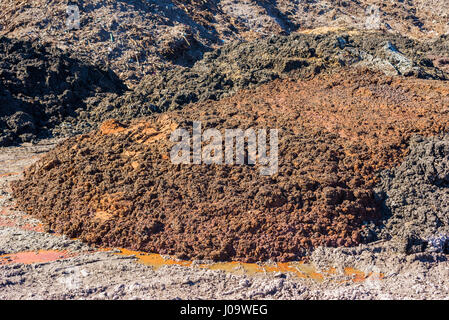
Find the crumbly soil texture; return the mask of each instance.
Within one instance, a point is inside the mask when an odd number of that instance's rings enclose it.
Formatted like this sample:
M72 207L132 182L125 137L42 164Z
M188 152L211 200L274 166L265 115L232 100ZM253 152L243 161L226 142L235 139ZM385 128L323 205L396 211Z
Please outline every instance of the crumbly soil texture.
M0 35L20 39L27 39L35 42L50 43L64 50L70 49L96 63L111 67L129 87L137 85L144 76L172 68L176 65L189 66L202 57L204 53L233 40L252 40L269 36L316 28L327 29L348 28L380 30L396 35L400 34L416 39L427 39L432 40L449 33L447 12L448 0L424 0L390 1L375 0L347 1L323 0L317 1L261 0L172 0L106 0L70 0L31 0L20 2L13 0L3 0L0 4ZM79 13L79 25L66 24L71 19L67 13L67 5L77 6Z
M410 153L401 165L381 173L380 177L381 181L376 189L378 197L383 200L383 209L385 221L385 225L377 231L380 237L386 239L397 239L403 242L402 246L407 253L416 253L428 251L449 253L449 214L448 210L449 204L449 139L447 135L424 138L418 135L411 140Z
M297 260L318 246L351 246L379 239L381 229L385 229L385 204L376 192L376 186L383 185L379 173L402 163L408 154L411 139L417 135L432 136L448 131L449 84L445 81L387 76L383 73L356 69L347 69L339 74L323 75L307 80L277 80L219 101L208 101L189 105L185 108L128 122L109 120L97 131L67 140L26 171L24 179L13 184L13 191L20 208L45 221L49 229L101 246L126 247L138 250L174 255L180 258L251 261L280 261ZM260 165L174 164L170 161L170 152L174 144L169 137L176 127L191 130L193 121L201 121L203 129L256 128L279 128L279 171L273 176L264 176L259 173ZM438 177L445 174L444 160L438 167ZM447 178L440 178L443 189ZM385 193L392 192L392 187L385 188ZM396 179L403 179L398 171Z
M56 133L55 126L60 124L63 120L74 117L81 110L86 109L88 105L97 103L108 94L122 94L126 88L114 73L107 69L94 66L58 49L29 42L0 37L0 147L22 142L27 142L48 137Z
M0 146L21 142L26 142L49 136L71 135L88 132L107 119L127 120L169 110L179 109L193 102L222 99L243 89L256 87L278 78L295 79L307 79L322 73L335 73L341 68L350 66L367 68L383 72L387 75L401 75L411 77L443 80L449 77L442 62L446 52L447 40L438 41L439 46L426 42L421 43L410 39L380 32L358 32L340 31L321 34L294 34L290 36L273 36L263 40L248 42L234 42L207 54L191 68L179 67L148 76L132 91L127 92L125 86L113 72L103 67L92 65L84 58L76 58L70 52L36 43L0 38L1 71L0 96L5 107L0 111Z
M80 114L70 125L75 128L94 127L101 122L110 118L121 120L127 120L169 110L179 109L190 103L209 100L217 100L230 96L243 89L253 88L277 79L308 79L322 73L334 73L348 66L369 68L390 75L400 75L419 78L444 80L449 78L441 59L447 56L447 39L438 40L439 46L434 46L434 42L420 42L407 38L383 32L345 31L311 34L296 33L289 36L274 36L250 42L233 42L211 52L205 54L203 59L197 62L190 68L176 68L145 77L133 90L119 97L111 96L104 99L99 105Z

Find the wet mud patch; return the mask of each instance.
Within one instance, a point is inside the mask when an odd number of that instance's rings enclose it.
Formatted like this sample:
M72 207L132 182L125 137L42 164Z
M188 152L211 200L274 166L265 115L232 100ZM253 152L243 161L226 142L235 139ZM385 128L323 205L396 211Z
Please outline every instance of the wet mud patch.
M288 275L294 278L315 280L317 282L322 282L326 280L331 280L341 282L351 281L355 283L363 282L369 278L373 279L380 280L385 276L381 273L368 273L352 268L340 268L340 271L335 268L331 268L324 270L318 270L313 266L304 262L276 263L245 263L232 261L230 262L221 262L211 263L174 259L161 255L128 250L126 249L119 249L118 255L135 256L138 262L151 267L156 270L165 266L175 265L193 268L224 271L228 273L255 276L265 274L275 274L280 278L284 278Z
M76 256L75 254L71 254L66 251L46 250L48 251L42 250L35 252L21 252L12 254L2 255L0 257L0 265L15 264L26 264L43 263L55 261L68 258Z

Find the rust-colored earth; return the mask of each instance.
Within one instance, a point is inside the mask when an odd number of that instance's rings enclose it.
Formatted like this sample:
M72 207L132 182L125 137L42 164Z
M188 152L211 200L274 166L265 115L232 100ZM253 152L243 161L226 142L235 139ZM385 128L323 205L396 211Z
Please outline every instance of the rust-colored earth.
M281 262L297 260L317 246L352 246L369 240L364 225L369 222L380 223L381 214L373 192L378 171L399 164L408 152L408 141L413 134L432 135L449 131L449 86L448 82L389 77L364 70L348 70L337 75L329 76L323 75L311 80L273 82L253 90L244 91L228 99L198 103L179 110L127 123L107 122L97 131L67 140L26 171L24 179L12 185L19 207L45 221L51 229L96 245L175 255L180 258L231 260L246 262L271 260ZM173 165L169 157L173 143L168 140L174 128L192 129L192 121L202 121L203 129L250 128L279 128L279 172L272 176L259 175L259 165Z

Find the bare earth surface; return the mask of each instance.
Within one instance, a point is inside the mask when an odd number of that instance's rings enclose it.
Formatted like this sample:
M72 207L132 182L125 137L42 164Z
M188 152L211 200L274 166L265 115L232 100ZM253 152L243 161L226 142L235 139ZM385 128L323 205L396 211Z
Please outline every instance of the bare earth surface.
M13 209L14 203L10 196L9 182L19 178L23 169L35 162L46 152L55 146L55 141L46 141L34 146L24 146L2 149L0 153L0 299L200 299L394 299L446 299L449 288L449 265L445 255L434 253L424 253L408 255L394 251L394 247L389 241L348 249L318 249L311 255L309 264L279 264L271 266L244 264L217 264L195 261L187 263L160 257L144 260L128 254L117 254L118 250L102 251L58 235L45 233L39 221Z
M115 0L69 1L80 9L80 27L67 26L67 0L0 0L0 176L0 299L445 299L449 297L449 153L448 118L449 27L448 0L410 0L406 1L348 0L297 1L283 0ZM369 223L341 214L341 218L357 220L351 226L355 237L333 221L321 225L336 228L352 247L323 248L338 232L316 240L305 256L241 255L202 254L203 239L197 239L196 255L182 250L167 251L122 242L90 241L84 234L68 232L76 220L85 227L73 202L81 188L64 188L71 183L70 173L63 175L53 166L48 167L54 176L23 173L40 159L46 160L71 143L70 139L55 150L58 140L36 140L88 132L109 117L123 122L165 110L180 124L193 116L209 115L211 102L229 121L244 122L245 116L230 115L235 107L268 121L274 112L278 123L294 124L312 137L330 137L342 151L332 161L352 168L343 170L344 178L358 177L365 182L370 196L369 208L383 214ZM319 175L326 186L330 165L300 144L297 154L306 153L306 182ZM339 212L332 203L340 195L333 188L308 193L318 218L324 205L332 215ZM103 157L105 147L122 143L124 139L99 136L94 131L90 136L92 149ZM88 171L84 154L77 158L65 153L65 163ZM333 154L329 142L323 138L305 145ZM24 178L18 201L12 198L11 182ZM367 68L372 71L345 74L340 72L342 66ZM129 227L112 221L106 221L111 230ZM110 161L98 164L103 169L122 163ZM97 229L85 228L91 238L99 235ZM116 166L124 172L139 163L129 162L127 167ZM118 246L158 253L144 253L123 249ZM65 205L56 209L52 202L56 200ZM57 229L51 219L64 222ZM81 174L76 180L89 183ZM18 209L20 204L33 217ZM382 199L381 209L373 204ZM364 197L358 191L355 201Z

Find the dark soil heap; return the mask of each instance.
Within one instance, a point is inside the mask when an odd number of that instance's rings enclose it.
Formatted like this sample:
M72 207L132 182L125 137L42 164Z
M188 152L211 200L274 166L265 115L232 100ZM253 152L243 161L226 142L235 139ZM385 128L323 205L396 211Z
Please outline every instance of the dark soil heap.
M105 0L29 0L25 1L1 0L0 5L0 36L49 43L64 49L70 48L80 55L88 57L96 64L108 65L129 87L133 87L146 75L171 68L175 65L190 65L201 57L204 52L234 40L252 40L274 34L287 34L299 30L318 28L322 30L349 29L373 29L386 31L395 35L401 34L418 40L435 38L448 32L447 0L411 0L403 1L361 0L339 1L331 0L309 1L274 0ZM80 28L67 30L67 5L77 5L80 13Z
M89 64L79 60L57 49L27 42L0 37L0 146L6 146L14 143L27 142L56 133L53 128L69 117L75 117L78 112L98 102L110 93L122 94L126 88L118 78L110 71Z
M111 71L90 64L52 47L1 38L0 53L2 60L1 68L0 99L5 107L0 112L0 146L54 135L86 133L108 119L128 120L168 110L179 109L192 102L221 99L232 95L242 89L256 87L278 78L299 79L311 78L321 73L336 73L340 68L349 66L364 67L381 71L388 75L400 75L431 79L445 79L449 78L440 65L447 53L444 38L436 46L378 32L357 32L353 31L321 34L296 34L289 36L276 36L255 42L235 42L207 54L191 68L180 67L149 76L133 91L124 93L125 87Z
M411 151L402 164L395 168L382 172L381 181L377 190L379 197L385 200L385 226L377 230L379 237L388 239L393 238L405 241L405 247L408 252L420 252L426 250L449 251L449 136L444 136L425 138L418 136L411 140Z
M448 79L449 75L437 67L432 59L439 59L448 54L441 40L442 53L429 43L422 43L406 38L382 32L343 32L316 34L293 34L289 36L275 36L251 42L234 42L207 54L191 68L177 68L146 77L134 90L117 99L105 99L98 107L82 115L70 125L78 126L87 124L93 126L110 118L126 120L149 115L155 112L178 109L190 103L208 100L217 100L230 96L243 89L254 88L270 81L281 78L298 79L307 79L322 73L336 73L340 68L349 66L369 68L390 75L400 75L431 79ZM431 58L427 56L431 53Z
M126 123L110 120L97 131L67 140L26 171L23 180L12 185L19 207L45 221L50 229L102 246L125 247L187 258L251 261L284 261L298 259L316 246L350 246L374 239L365 226L371 223L382 224L382 214L373 189L378 182L376 173L401 163L408 151L410 137L416 134L433 135L449 130L449 83L442 81L407 79L369 72L352 70L331 76L321 76L305 81L276 81L216 102L209 101L191 105L183 109ZM201 121L204 128L277 128L281 129L279 144L279 172L272 176L261 176L257 165L173 165L170 160L170 134L176 128L190 129L193 121Z

